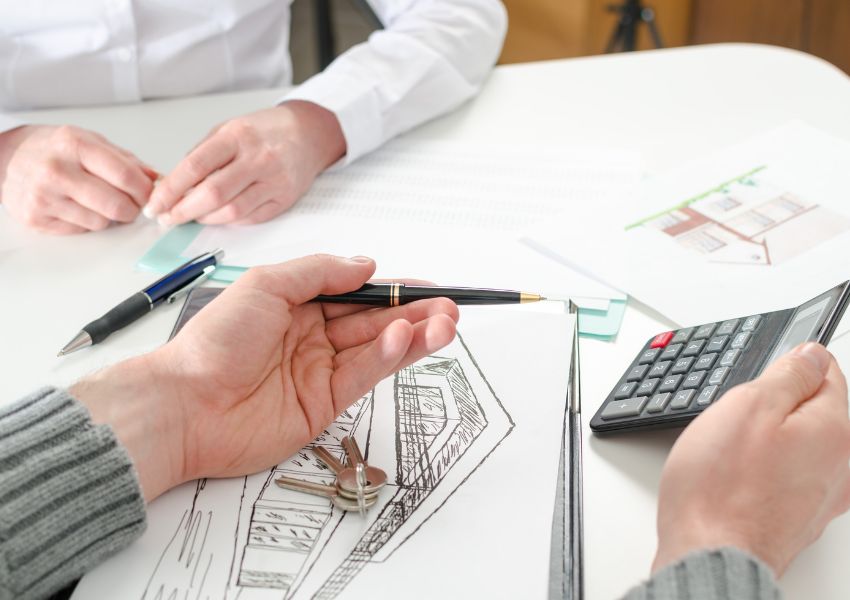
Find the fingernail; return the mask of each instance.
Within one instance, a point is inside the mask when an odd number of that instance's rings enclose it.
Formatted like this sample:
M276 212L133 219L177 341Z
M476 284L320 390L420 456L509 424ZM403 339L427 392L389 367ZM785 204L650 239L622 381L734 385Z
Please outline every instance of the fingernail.
M372 259L368 257L358 255L353 257L349 258L350 261L358 263L368 263L372 262Z
M813 342L809 342L798 348L796 353L814 364L821 373L825 373L828 369L830 361L830 355L826 349L821 345Z
M152 205L149 203L145 205L142 211L143 215L150 220L156 219L156 213Z
M166 213L160 215L157 217L157 222L161 225L168 225L172 224L172 219L170 215Z

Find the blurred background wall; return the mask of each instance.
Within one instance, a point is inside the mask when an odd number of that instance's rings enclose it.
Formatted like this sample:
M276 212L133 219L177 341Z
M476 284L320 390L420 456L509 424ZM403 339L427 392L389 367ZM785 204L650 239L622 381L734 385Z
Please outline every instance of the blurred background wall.
M665 47L724 42L749 42L778 45L805 51L822 57L850 73L850 0L646 0L642 4L654 10L657 25ZM613 3L609 0L504 0L511 19L510 32L500 61L507 63L570 56L584 56L603 52L619 17L606 8ZM638 26L638 48L654 48L645 26Z
M747 42L779 45L804 51L822 57L850 74L850 0L642 0L642 6L652 9L660 36L665 47L724 42ZM509 14L510 26L500 63L509 63L592 55L603 53L618 22L618 15L607 8L622 3L614 0L503 0ZM302 81L320 69L329 52L334 55L365 39L375 27L364 0L294 0L293 8L292 51L296 82ZM637 27L636 47L640 49L653 48L654 44L646 26L642 24ZM332 38L323 51L317 39L319 28Z

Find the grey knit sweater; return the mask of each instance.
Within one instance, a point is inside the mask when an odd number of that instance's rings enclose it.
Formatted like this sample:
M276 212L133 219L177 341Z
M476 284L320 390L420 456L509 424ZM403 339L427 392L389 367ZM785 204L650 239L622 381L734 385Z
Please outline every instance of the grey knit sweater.
M44 598L78 578L98 563L131 543L145 529L145 506L130 458L109 427L92 425L87 409L62 390L43 389L0 411L0 598Z
M43 389L0 411L0 600L44 598L65 586L110 555L129 545L145 528L145 506L131 460L108 426L93 426L86 408L62 390ZM771 571L754 557L732 548L695 553L656 574L652 579L628 592L626 600L772 600L780 597Z

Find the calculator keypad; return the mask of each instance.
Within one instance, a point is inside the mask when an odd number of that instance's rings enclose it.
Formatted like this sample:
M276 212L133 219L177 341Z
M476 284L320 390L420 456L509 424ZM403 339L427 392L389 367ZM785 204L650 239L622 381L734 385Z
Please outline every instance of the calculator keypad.
M652 338L630 367L599 413L599 418L606 422L621 420L639 420L649 416L659 418L691 415L699 412L716 400L744 361L743 356L752 345L763 315L755 315L662 333Z

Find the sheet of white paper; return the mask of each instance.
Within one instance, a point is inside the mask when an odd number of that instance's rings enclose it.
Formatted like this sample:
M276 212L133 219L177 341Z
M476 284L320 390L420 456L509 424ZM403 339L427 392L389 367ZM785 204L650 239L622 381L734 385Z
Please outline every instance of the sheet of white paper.
M527 287L558 295L605 299L625 297L617 291L548 261L514 243L517 233L532 223L549 220L579 204L596 204L631 194L639 175L639 162L634 154L589 149L486 147L397 141L346 168L322 174L308 194L292 209L270 223L249 227L206 227L183 253L190 257L217 246L226 249L226 265L255 266L317 252L346 255L365 254L377 259L379 277L419 277L445 284L497 287ZM533 151L536 165L529 169L524 158Z
M102 598L238 598L244 600L275 598L372 598L376 595L404 598L547 598L550 542L574 319L571 315L507 312L497 319L493 311L466 310L461 335L451 346L386 380L347 411L316 441L341 457L340 438L350 433L356 437L370 463L386 469L390 481L365 519L356 513L341 513L325 499L279 488L272 482L278 473L315 481L333 480L307 449L270 470L250 477L187 483L149 505L149 527L140 540L84 577L73 596L76 600ZM506 481L521 475L523 485L506 485Z
M630 294L683 326L796 306L848 278L850 249L850 144L797 121L700 160L680 170L646 181L636 202L610 202L605 209L583 207L572 213L570 219L529 229L524 240ZM837 332L850 328L847 318Z

